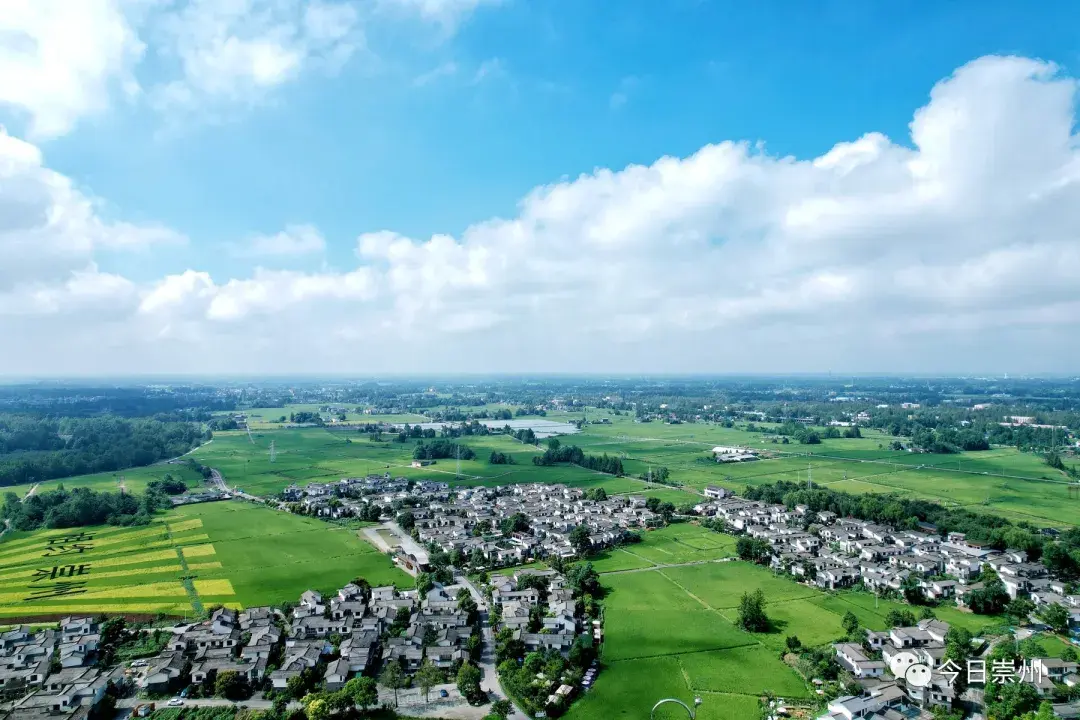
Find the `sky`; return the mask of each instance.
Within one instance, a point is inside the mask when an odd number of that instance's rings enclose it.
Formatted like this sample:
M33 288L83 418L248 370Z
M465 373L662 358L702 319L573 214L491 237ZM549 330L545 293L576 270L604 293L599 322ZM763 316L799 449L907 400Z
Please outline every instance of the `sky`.
M1075 115L1080 88L1080 7L1071 2L819 3L601 0L0 0L0 377L138 374L623 373L1080 373L1080 153Z

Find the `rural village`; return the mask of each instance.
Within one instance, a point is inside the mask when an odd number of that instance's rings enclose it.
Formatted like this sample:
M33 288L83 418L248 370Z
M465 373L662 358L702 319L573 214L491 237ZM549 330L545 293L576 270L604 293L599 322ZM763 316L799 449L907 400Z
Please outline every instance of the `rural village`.
M430 582L421 591L369 586L361 577L327 597L311 589L288 607L216 608L204 622L164 629L171 635L159 653L119 666L99 662L100 620L67 617L53 630L18 627L0 635L0 685L13 718L77 720L87 718L106 693L132 698L120 702L136 709L212 696L227 673L249 692L296 701L309 691L341 692L353 677L379 677L382 684L372 701L395 707L398 691L425 673L424 689L437 691L435 708L500 694L491 644L500 643L498 654L516 662L538 656L528 683L540 695L528 707L554 717L589 688L598 670L595 648L604 641L601 621L559 571L520 566L545 560L556 567L607 549L640 541L640 534L674 519L640 494L614 496L553 483L451 489L447 483L392 478L387 474L286 488L276 505L332 520L363 514L370 506L404 510L364 533L414 577L431 571L430 553L443 552L465 560L444 583ZM879 594L917 591L927 602L963 605L965 595L984 586L980 579L990 569L1000 578L1010 598L1029 597L1036 607L1054 604L1066 608L1070 628L1080 627L1080 598L1019 550L996 552L953 532L942 538L931 528L904 530L807 509L744 499L720 487L708 486L691 515L674 521L694 520L758 542L772 570L829 591L860 585ZM930 618L882 632L868 630L833 646L836 661L862 690L830 701L824 720L930 718L934 706L979 712L983 691L976 683L956 690L945 655L949 623ZM1080 684L1076 660L1024 658L1033 674L1019 679L1049 697L1055 682L1072 688ZM928 669L928 682L917 685L895 673L895 657L907 651ZM452 685L463 665L482 664L470 699ZM1057 717L1080 718L1080 703L1055 703ZM388 680L383 667L399 667L400 680ZM727 462L733 453L716 448Z

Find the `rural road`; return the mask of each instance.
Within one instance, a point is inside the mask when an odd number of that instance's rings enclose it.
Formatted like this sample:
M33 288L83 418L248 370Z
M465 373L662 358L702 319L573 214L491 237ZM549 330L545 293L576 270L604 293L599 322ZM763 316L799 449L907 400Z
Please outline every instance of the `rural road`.
M262 710L270 709L273 705L271 701L258 698L254 698L236 703L231 701L219 698L209 698L207 699L184 699L184 707L244 707ZM116 719L128 717L131 710L139 705L154 702L158 709L164 709L168 707L167 700L152 701L136 698L125 698L117 701L116 708L117 712ZM301 708L301 704L297 702L290 703L290 708Z
M211 481L221 492L230 494L236 497L256 502L261 502L263 498L236 490L235 488L229 488L226 483L220 471L214 468L210 468L211 472Z
M463 574L459 574L455 579L468 589L477 605L480 619L483 644L480 658L476 664L482 672L481 689L487 692L492 701L504 699L508 699L503 692L497 676L495 661L495 643L494 634L489 620L488 607L485 597L470 579ZM513 710L508 720L528 720L528 716L513 705ZM481 717L487 713L481 712L477 717Z

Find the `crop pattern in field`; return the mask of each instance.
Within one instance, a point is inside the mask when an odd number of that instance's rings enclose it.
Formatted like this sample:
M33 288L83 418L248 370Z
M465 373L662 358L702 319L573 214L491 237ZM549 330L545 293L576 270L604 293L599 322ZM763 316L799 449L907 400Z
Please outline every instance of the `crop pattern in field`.
M199 573L220 567L213 544L204 530L202 519L173 516L153 521L149 526L77 528L14 534L0 545L0 618L19 618L88 613L192 615L202 610L203 603L235 605L235 594L229 581L216 581L199 594Z

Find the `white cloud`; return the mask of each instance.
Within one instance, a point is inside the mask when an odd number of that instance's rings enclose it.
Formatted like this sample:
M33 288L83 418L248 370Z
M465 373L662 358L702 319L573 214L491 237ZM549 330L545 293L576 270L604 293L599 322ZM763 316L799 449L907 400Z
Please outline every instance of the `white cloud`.
M318 229L309 224L288 226L284 231L271 235L256 236L241 244L232 246L231 250L234 255L241 257L261 257L278 256L293 257L321 253L325 250L326 244Z
M23 113L29 119L29 134L33 137L54 137L70 131L80 117L104 111L113 88L118 86L129 94L137 92L138 86L132 73L145 49L123 13L120 0L4 0L0 9L0 103Z
M68 197L71 185L43 168L36 149L8 138L0 178L37 177L0 186L3 248L33 248L36 258L7 279L33 277L39 302L8 300L0 332L9 337L36 321L35 339L69 331L68 342L101 341L79 357L79 368L176 371L351 371L362 356L364 371L760 371L957 370L1064 371L1074 368L1080 341L1080 152L1073 130L1078 84L1047 64L1020 58L989 57L972 62L938 84L911 123L910 147L875 132L841 142L817 159L771 156L761 144L721 142L684 158L664 157L647 166L604 170L535 189L521 201L515 218L479 221L457 237L410 238L388 230L358 236L356 269L309 272L258 269L247 279L218 279L193 270L133 288L88 266L99 243L61 229L84 227L86 206ZM45 340L0 360L0 372L68 370L74 361ZM71 297L118 297L97 327L83 315L75 323ZM65 290L75 272L87 272L81 295Z
M3 0L0 15L0 110L27 124L25 135L34 139L56 137L70 132L81 118L105 112L120 95L133 100L143 95L160 111L169 113L173 126L188 122L193 117L214 118L231 109L262 102L282 87L310 73L333 73L359 53L374 63L364 38L369 24L379 33L387 20L437 24L446 38L468 14L491 0Z
M363 40L359 30L359 10L353 2L314 0L188 0L179 7L156 18L153 32L160 38L159 53L179 64L179 78L155 90L156 103L163 108L199 106L208 103L257 101L273 88L295 79L307 66L320 65L333 68L347 60Z
M106 221L98 214L95 200L79 191L68 178L45 167L42 154L36 146L8 134L0 127L0 293L10 291L18 285L59 282L92 265L95 251L144 249L157 244L185 242L182 235L161 226L144 226Z

